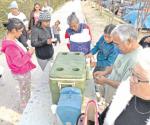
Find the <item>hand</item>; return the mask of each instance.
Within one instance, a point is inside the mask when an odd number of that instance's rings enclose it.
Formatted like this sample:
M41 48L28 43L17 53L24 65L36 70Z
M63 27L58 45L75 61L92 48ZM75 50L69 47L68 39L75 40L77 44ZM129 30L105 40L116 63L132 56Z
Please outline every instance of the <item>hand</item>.
M149 43L150 43L150 37L149 37L145 39L144 42Z
M35 48L29 48L28 52L32 55L35 51Z
M98 76L97 77L96 76L94 80L97 84L104 85L106 83L107 79L106 77L102 76Z
M47 44L52 44L52 40L50 39L48 39L47 42Z
M91 62L90 65L91 67L95 67L96 66L96 62Z
M137 83L130 82L130 90L131 94L132 94L142 99L146 100L150 100L150 90L149 92L150 88L150 84L146 83L141 83L137 84Z
M86 55L86 58L93 58L93 55L90 53Z
M30 33L33 31L29 30L27 32L28 34L32 34Z
M105 76L105 71L98 71L94 73L94 77L103 76Z

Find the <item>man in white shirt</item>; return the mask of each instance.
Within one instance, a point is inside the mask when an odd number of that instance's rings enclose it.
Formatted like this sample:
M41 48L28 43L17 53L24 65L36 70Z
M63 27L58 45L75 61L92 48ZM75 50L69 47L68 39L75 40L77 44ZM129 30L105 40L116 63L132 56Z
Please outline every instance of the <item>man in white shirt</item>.
M46 10L47 11L51 14L52 14L53 10L53 8L49 6L48 7L48 3L47 0L42 8L42 11Z
M19 11L18 5L16 1L12 1L10 4L9 9L10 7L11 11L8 15L8 19L15 18L16 18L22 21L27 29L28 25L28 21L27 18L24 13Z
M19 40L18 38L19 42L21 42L27 50L29 47L27 43L29 39L29 35L27 31L28 29L28 22L27 18L23 12L20 12L18 5L16 1L13 1L11 2L9 7L11 12L8 14L8 19L15 18L16 18L23 22L23 23L25 27L22 34L19 38Z

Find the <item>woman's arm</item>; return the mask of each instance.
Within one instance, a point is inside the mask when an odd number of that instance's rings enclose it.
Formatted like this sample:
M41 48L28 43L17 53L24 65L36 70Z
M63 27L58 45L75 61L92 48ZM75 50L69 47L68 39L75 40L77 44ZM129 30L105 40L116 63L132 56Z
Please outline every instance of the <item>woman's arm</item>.
M27 62L31 60L31 54L28 52L26 53L22 56L20 52L17 48L18 47L12 46L9 47L8 46L5 52L8 57L12 60L13 65L18 66L16 67L21 67L27 63Z

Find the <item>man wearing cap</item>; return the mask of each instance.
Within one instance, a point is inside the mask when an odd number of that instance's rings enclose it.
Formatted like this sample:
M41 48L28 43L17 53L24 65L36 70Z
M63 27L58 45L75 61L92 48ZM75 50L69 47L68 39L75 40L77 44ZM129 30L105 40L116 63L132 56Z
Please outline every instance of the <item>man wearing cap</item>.
M18 5L16 1L13 1L11 2L9 7L11 11L8 15L8 19L15 18L16 18L23 22L24 26L25 26L21 36L19 37L18 41L22 43L27 50L29 48L27 42L29 38L29 36L27 32L28 22L27 18L24 13L19 11Z
M39 17L38 23L37 23L36 27L33 27L31 37L31 44L34 48L35 46L35 51L37 59L38 62L42 70L44 70L48 62L52 59L54 51L51 38L52 38L51 30L50 27L50 23L51 17L49 12L47 11L41 11Z
M8 15L8 19L13 18L17 18L23 22L26 27L28 24L27 18L26 17L24 13L19 11L18 5L16 1L12 1L10 4L9 9L10 7L11 11Z

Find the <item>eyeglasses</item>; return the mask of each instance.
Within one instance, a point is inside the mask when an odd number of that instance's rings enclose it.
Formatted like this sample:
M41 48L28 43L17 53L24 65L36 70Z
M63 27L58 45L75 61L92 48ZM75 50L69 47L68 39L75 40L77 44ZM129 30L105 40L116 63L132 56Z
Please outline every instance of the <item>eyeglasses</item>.
M150 83L150 81L148 80L142 80L140 74L136 73L132 67L130 70L130 71L132 75L133 79L136 83Z

